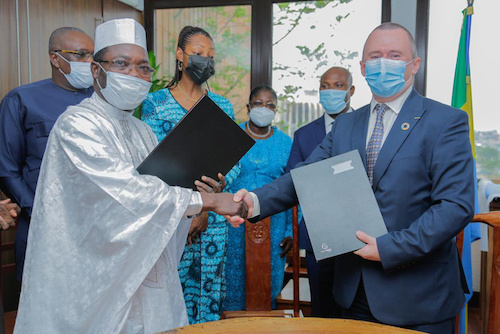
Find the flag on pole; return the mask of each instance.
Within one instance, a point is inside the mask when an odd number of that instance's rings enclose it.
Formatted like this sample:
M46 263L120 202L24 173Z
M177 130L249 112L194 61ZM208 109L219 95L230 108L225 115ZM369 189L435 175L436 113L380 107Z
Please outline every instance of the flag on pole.
M473 11L472 1L469 0L467 8L463 12L463 21L460 38L453 88L452 103L453 107L463 110L468 114L470 131L470 141L473 155L474 171L474 177L477 182L476 171L475 148L472 107L470 70L469 53L471 22ZM464 229L462 262L470 293L466 294L466 302L463 309L460 314L459 333L463 334L467 333L467 303L470 299L473 291L472 286L471 244L474 241L481 237L479 224L470 224ZM475 212L478 213L478 205L477 186L475 192Z

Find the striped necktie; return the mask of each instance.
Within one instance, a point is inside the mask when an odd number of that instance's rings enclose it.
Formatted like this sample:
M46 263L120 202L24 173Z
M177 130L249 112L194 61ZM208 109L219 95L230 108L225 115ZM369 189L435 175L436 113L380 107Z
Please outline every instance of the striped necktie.
M367 146L366 155L367 153L367 172L369 180L371 185L373 184L373 172L382 144L383 136L384 134L383 117L388 107L384 104L377 104L374 109L377 113L376 123L372 134Z

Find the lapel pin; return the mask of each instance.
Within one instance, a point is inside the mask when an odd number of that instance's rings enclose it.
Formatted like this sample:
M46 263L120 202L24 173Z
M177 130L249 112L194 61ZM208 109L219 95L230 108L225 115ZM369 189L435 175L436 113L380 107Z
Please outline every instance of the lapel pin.
M414 117L415 120L418 120L422 117Z
M410 124L406 122L401 125L401 129L405 131L409 129L410 128Z

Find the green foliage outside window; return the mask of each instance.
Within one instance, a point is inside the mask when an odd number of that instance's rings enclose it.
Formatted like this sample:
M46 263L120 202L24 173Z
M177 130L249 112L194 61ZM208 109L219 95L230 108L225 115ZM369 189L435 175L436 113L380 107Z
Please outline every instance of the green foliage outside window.
M352 59L358 56L358 52L353 52L349 50L344 52L336 50L332 53L341 60L330 58L331 50L327 50L324 42L314 46L300 45L305 41L295 41L295 47L299 51L304 60L315 64L315 73L306 73L300 65L300 61L295 65L285 65L273 60L273 70L276 74L279 80L285 79L292 80L298 84L292 85L287 85L283 91L278 92L280 101L294 102L298 96L298 94L303 87L298 83L307 76L317 75L317 71L323 68L326 70L330 64L335 63L343 64L345 60ZM287 38L295 29L310 29L314 33L324 33L326 38L333 36L333 22L331 25L332 31L313 31L317 29L316 24L305 28L302 22L305 17L309 15L313 15L317 10L331 10L341 5L349 3L354 0L326 0L324 1L311 1L279 3L275 5L274 18L273 26L286 26L287 28L281 36L276 36L273 46L275 48L290 42ZM343 15L337 15L334 20L339 23L350 15L350 13Z
M493 180L500 180L500 136L497 131L475 131L476 153L476 166L478 179L485 177Z

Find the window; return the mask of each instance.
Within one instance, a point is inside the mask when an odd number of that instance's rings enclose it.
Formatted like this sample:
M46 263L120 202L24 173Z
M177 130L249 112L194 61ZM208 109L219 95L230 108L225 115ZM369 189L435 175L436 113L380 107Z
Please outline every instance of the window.
M246 119L246 105L250 91L250 66L251 6L219 6L215 7L161 9L155 10L155 51L157 62L161 64L161 74L169 81L173 76L175 69L175 54L177 47L177 40L179 33L183 27L189 25L201 27L210 33L214 41L216 53L215 58L215 66L216 72L214 76L208 80L211 91L229 99L233 106L235 114L238 119Z
M272 85L280 96L279 112L277 116L278 126L290 135L299 127L320 116L324 112L318 102L319 78L330 66L343 66L351 70L356 91L351 102L352 108L358 108L370 101L371 93L360 72L359 65L364 41L370 32L381 23L383 0L338 0L274 2L270 0L227 0L227 5L219 7L221 0L205 0L202 7L194 0L151 0L145 3L145 20L149 46L154 48L157 55L157 62L162 64L162 73L169 77L173 74L175 42L180 29L187 24L196 25L207 29L214 37L216 48L216 76L208 82L214 92L226 96L233 104L238 122L247 119L245 106L252 85L269 84L272 76Z
M360 71L360 63L364 42L371 31L381 23L381 1L343 0L345 1L309 1L277 3L273 5L273 86L280 98L280 118L278 123L281 129L291 135L299 127L308 123L323 114L323 110L319 103L319 78L328 69L333 66L342 66L348 68L353 76L353 83L356 89L351 102L351 106L356 109L368 103L371 98L371 93Z
M491 179L500 180L500 110L496 96L500 71L498 67L497 55L500 54L500 45L493 40L491 32L500 30L500 24L496 18L497 14L500 10L500 3L495 1L475 1L474 6L474 13L472 17L470 52L470 60L474 129L475 133L477 178L487 177ZM444 0L431 0L430 5L427 86L427 96L446 104L450 104L461 28L463 17L461 12L466 6L466 1Z

